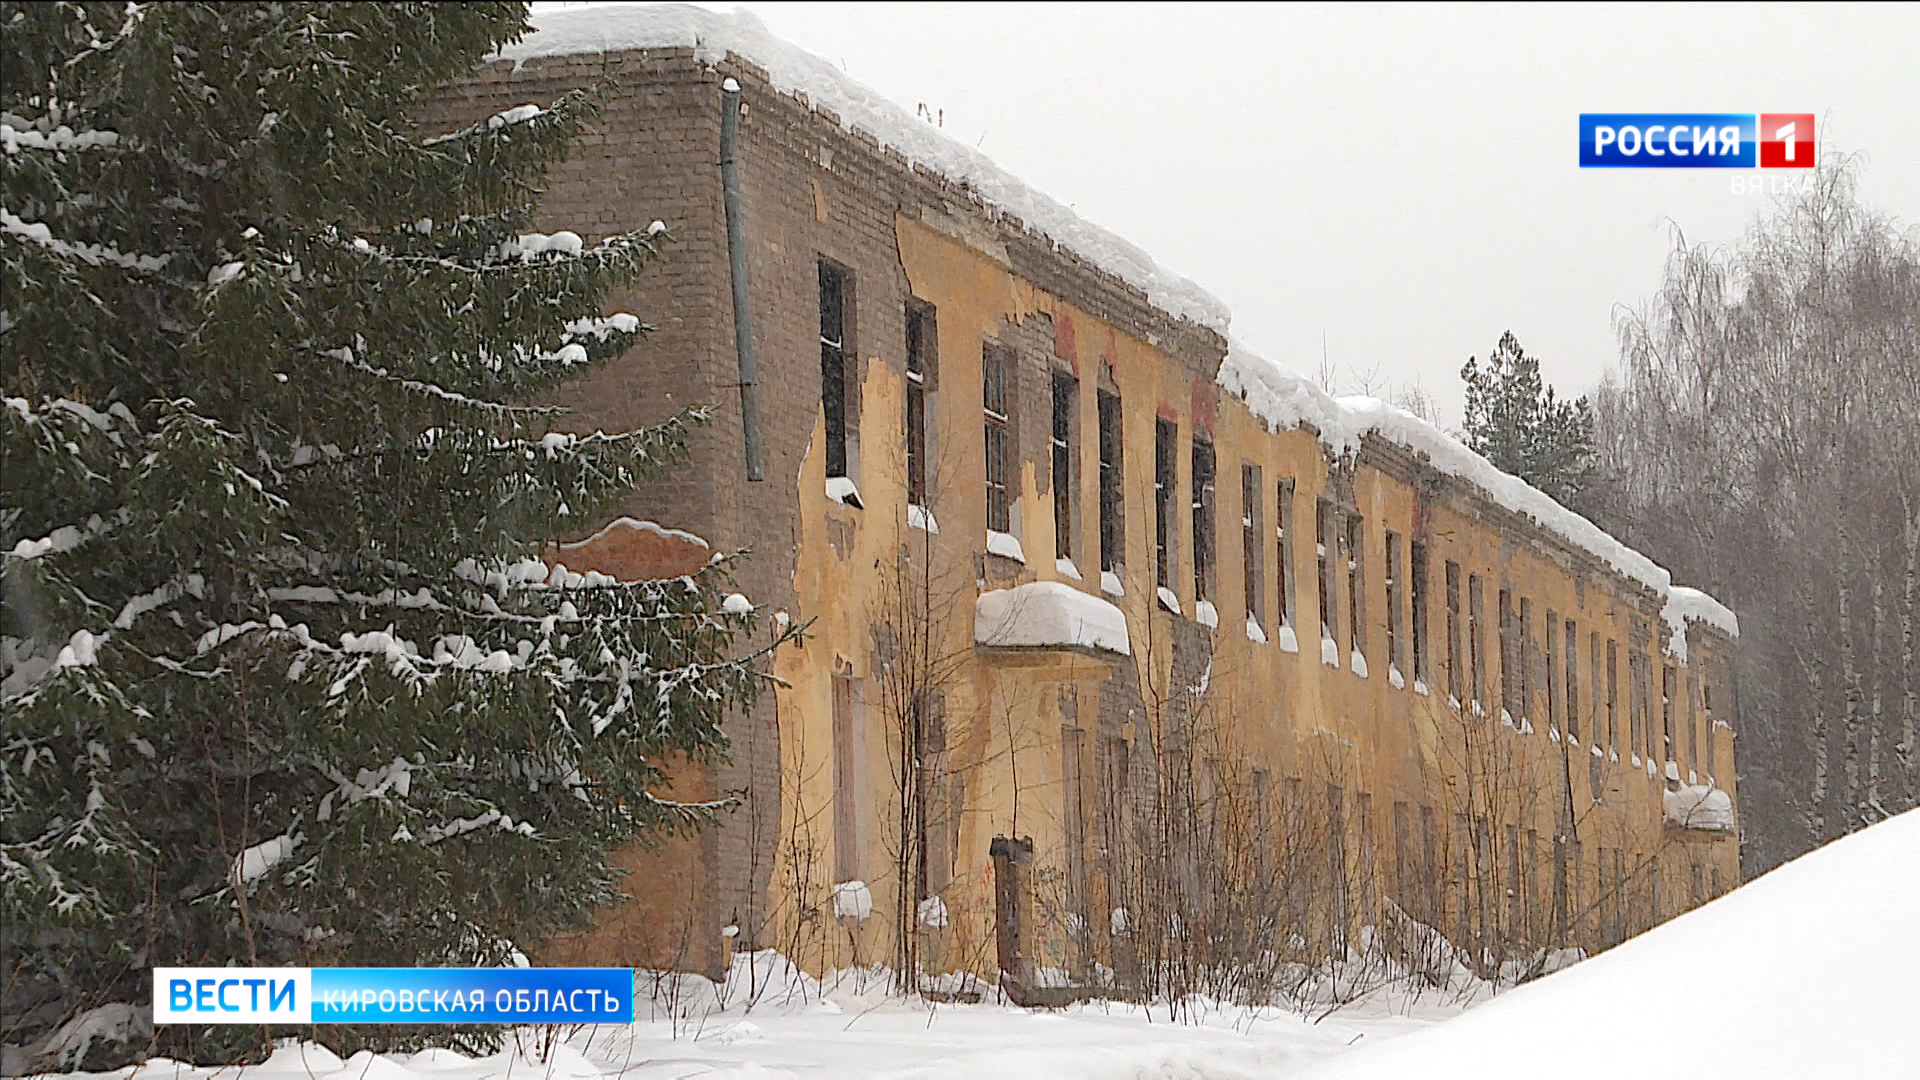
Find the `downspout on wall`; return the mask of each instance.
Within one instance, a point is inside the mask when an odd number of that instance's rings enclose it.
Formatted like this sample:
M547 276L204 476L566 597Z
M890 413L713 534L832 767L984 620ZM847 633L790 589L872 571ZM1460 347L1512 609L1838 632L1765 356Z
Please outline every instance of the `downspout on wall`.
M738 129L742 105L740 85L731 76L722 83L722 115L720 163L726 223L744 445L746 478L754 483L763 480L756 384L757 370L753 352L744 216L741 204L737 158Z

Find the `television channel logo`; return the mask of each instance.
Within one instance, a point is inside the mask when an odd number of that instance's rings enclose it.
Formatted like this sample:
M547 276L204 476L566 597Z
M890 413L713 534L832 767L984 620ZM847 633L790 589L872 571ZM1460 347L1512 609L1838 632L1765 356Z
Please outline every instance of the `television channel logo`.
M1815 167L1814 114L1658 114L1582 113L1580 119L1580 168L1797 168Z
M153 1019L156 1024L478 1023L489 1024L577 1023L632 1023L634 974L632 968L153 968Z

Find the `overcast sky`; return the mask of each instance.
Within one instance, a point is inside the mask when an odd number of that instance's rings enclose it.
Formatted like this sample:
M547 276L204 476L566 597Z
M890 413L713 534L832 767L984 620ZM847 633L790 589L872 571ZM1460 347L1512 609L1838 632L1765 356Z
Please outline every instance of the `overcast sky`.
M1733 182L1786 174L1753 170L1583 170L1576 167L1579 112L1815 112L1822 150L1863 151L1862 199L1912 226L1920 217L1920 6L1585 4L1573 7L945 4L745 3L774 33L827 58L901 104L944 111L944 128L1087 218L1146 248L1162 265L1192 277L1232 306L1234 333L1271 357L1313 373L1325 348L1335 365L1402 383L1418 380L1458 422L1460 366L1511 328L1564 393L1589 389L1615 360L1614 305L1640 302L1657 287L1673 220L1693 242L1734 242L1766 198L1733 193Z

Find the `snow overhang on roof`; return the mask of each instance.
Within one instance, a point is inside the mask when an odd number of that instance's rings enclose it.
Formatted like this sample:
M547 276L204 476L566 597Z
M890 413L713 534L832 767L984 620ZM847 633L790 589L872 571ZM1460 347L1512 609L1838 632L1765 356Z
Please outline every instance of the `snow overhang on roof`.
M765 71L776 90L806 95L809 104L836 113L845 129L864 131L904 158L970 190L989 205L1021 219L1030 228L1145 293L1156 308L1223 333L1230 317L1226 304L1189 279L1158 266L1144 250L1091 222L1007 172L977 149L953 139L823 59L773 35L755 16L741 9L727 14L683 5L608 5L535 11L531 19L538 32L501 51L500 57L518 62L541 57L680 47L693 48L697 60L715 67L730 53Z
M1662 617L1671 630L1668 646L1668 652L1681 662L1686 664L1688 657L1688 632L1692 623L1700 623L1716 628L1731 637L1739 637L1739 627L1737 618L1732 611L1701 590L1677 585L1669 587Z
M1126 618L1119 608L1105 600L1058 582L1041 581L1024 584L1011 589L987 590L976 601L975 643L991 648L1032 649L1066 649L1125 656L1131 655Z
M604 4L535 11L531 19L537 31L499 54L516 63L543 57L689 47L700 62L717 67L730 53L764 71L775 88L836 114L843 128L866 132L884 147L972 192L988 205L1022 220L1026 226L1102 270L1143 291L1154 307L1226 335L1232 314L1225 303L1193 281L1161 267L1142 249L1091 222L1007 172L978 150L952 138L823 59L773 35L749 12L722 13L683 5ZM1334 456L1356 453L1367 434L1405 447L1439 471L1476 485L1499 505L1527 519L1671 602L1676 597L1668 571L1522 480L1504 472L1435 425L1371 397L1333 397L1300 375L1229 338L1229 348L1217 382L1275 431L1311 427ZM1738 633L1732 613L1696 590L1683 590L1682 607L1730 633Z

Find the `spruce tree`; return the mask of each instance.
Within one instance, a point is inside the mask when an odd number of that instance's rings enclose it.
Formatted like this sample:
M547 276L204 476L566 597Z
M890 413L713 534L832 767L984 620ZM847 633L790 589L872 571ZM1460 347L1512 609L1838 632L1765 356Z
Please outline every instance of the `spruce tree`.
M1527 354L1512 332L1505 332L1484 366L1472 356L1460 372L1465 385L1465 432L1467 444L1499 468L1520 477L1564 505L1577 509L1593 471L1592 412L1586 396L1564 402L1541 378L1538 359Z
M421 96L527 32L525 4L0 3L4 216L0 218L3 369L4 739L0 741L0 882L7 1042L21 1042L91 1004L146 1001L150 965L499 965L618 896L613 850L697 823L704 810L656 800L666 754L713 761L726 751L720 720L764 684L750 606L726 593L727 559L691 578L631 585L549 566L539 554L601 522L638 484L681 459L695 410L643 431L565 435L566 416L528 402L622 353L645 329L633 316L602 317L604 299L658 256L668 237L658 226L585 246L577 235L528 232L542 177L594 110L590 95L519 108L438 138L419 137L409 119ZM172 1031L162 1049L204 1058L242 1049L258 1031Z

